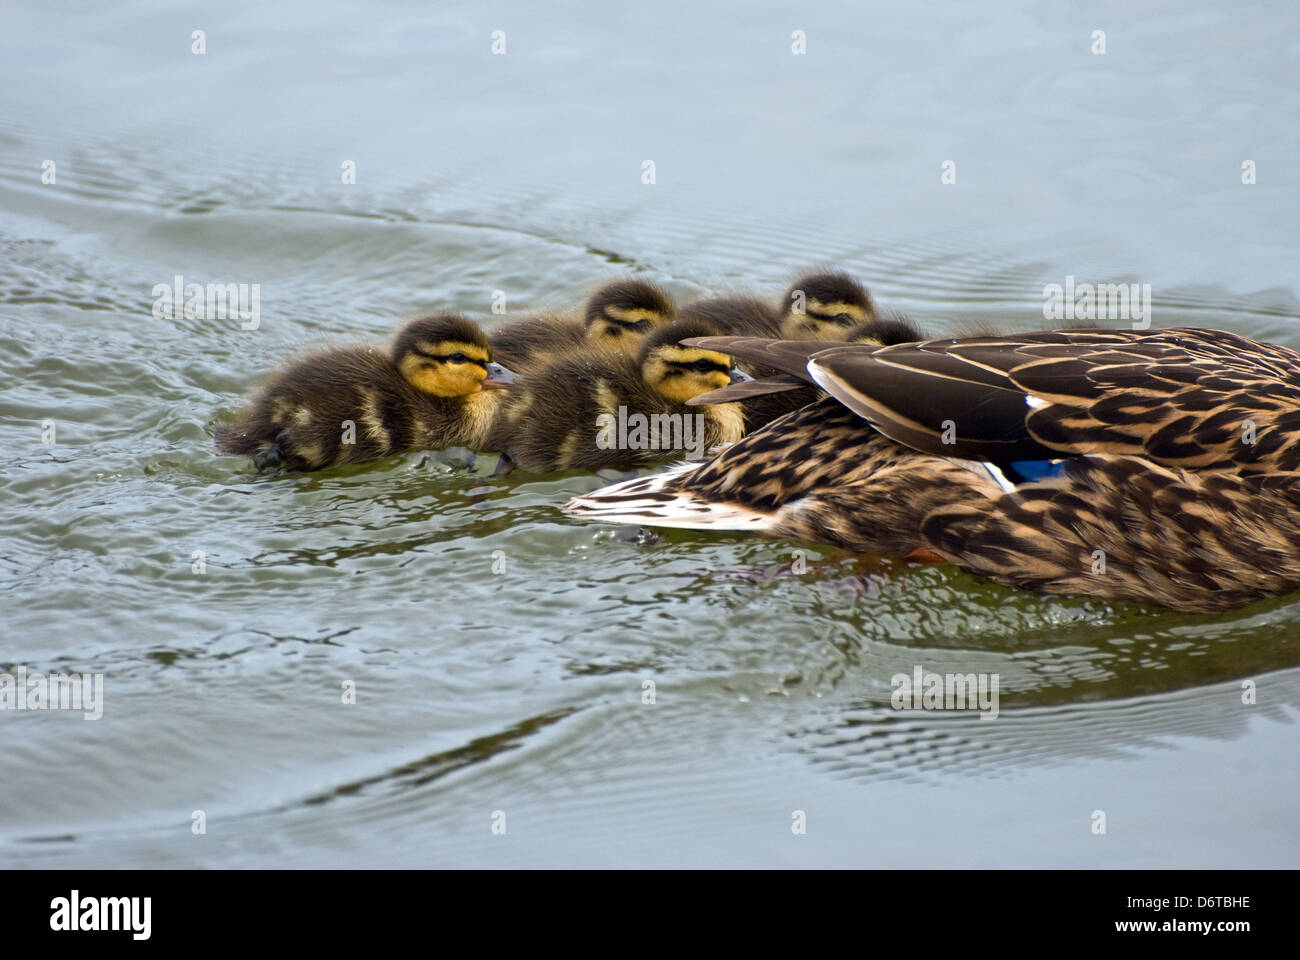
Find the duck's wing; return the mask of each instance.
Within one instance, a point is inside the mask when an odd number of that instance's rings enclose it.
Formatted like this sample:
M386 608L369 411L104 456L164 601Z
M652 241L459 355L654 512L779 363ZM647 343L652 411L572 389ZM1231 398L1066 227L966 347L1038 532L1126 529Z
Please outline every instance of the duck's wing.
M811 353L806 368L815 382L890 438L923 452L942 456L1000 461L1035 460L1090 453L1137 455L1168 466L1288 470L1300 469L1300 354L1217 330L1175 329L1158 331L1060 331L995 338L927 341L882 348L843 346Z
M699 395L686 401L686 405L704 405L739 401L754 397L804 388L812 381L807 377L802 378L787 374L740 382Z

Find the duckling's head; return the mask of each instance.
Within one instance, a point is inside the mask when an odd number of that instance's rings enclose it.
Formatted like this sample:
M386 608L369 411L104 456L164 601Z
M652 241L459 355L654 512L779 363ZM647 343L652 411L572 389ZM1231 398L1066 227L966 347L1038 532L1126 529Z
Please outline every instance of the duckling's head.
M714 325L701 321L679 320L657 330L642 343L639 358L640 368L646 384L668 400L683 404L694 396L750 378L734 367L734 361L729 355L704 348L683 346L677 341L694 337L718 336L720 331Z
M923 335L915 323L903 315L888 313L877 316L853 328L846 338L848 342L879 346L889 346L897 344L918 342L923 339Z
M798 279L787 292L783 305L782 336L786 339L811 340L845 340L853 328L876 317L874 304L866 288L845 272L831 271L809 273Z
M631 278L607 283L589 299L585 309L584 322L589 340L635 353L648 334L676 319L676 310L672 301L663 290L653 283L642 279Z
M440 314L414 320L401 330L393 344L392 357L404 378L419 391L442 397L468 396L481 390L508 386L516 380L515 375L491 360L491 348L487 338L473 321L455 314Z

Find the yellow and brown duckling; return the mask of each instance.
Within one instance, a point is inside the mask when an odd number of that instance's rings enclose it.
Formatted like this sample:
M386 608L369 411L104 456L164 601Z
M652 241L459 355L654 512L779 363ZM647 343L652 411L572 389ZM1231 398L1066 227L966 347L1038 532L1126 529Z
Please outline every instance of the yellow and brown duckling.
M568 317L551 314L509 321L491 333L491 341L496 357L509 368L522 372L538 368L566 353L584 352L592 348L609 347L635 355L642 341L650 332L676 319L676 308L670 297L656 284L640 278L625 278L605 284L586 301L582 317Z
M876 312L873 318L852 328L844 340L849 343L863 344L871 346L888 346L922 341L924 336L919 326L907 316L892 310Z
M644 340L636 357L619 351L592 350L555 361L528 377L510 397L488 444L503 455L500 472L515 466L538 473L570 469L627 468L686 457L701 458L708 449L740 439L744 432L743 411L734 403L687 407L688 399L747 378L727 354L711 349L681 346L679 339L717 334L717 328L697 321L678 320L655 331Z
M856 552L942 560L1000 582L1042 591L1133 601L1192 611L1218 611L1300 589L1300 352L1219 330L1186 328L1159 330L1065 330L964 339L939 339L887 347L728 338L686 342L771 365L825 388L831 396L756 431L696 468L627 481L569 502L569 513L614 522L751 532L839 546Z
M274 466L305 472L348 462L368 461L409 449L465 446L479 451L484 445L506 391L495 389L515 383L515 374L494 362L489 340L472 321L452 313L415 319L400 330L390 350L364 346L326 350L308 356L277 373L233 423L218 428L215 440L220 451L251 456L259 469Z
M854 328L878 319L877 310L868 290L845 271L819 271L804 274L796 280L775 305L751 295L734 295L698 300L682 308L679 314L683 319L698 319L714 324L728 336L768 337L773 339L843 341L851 340Z
M779 306L781 339L845 341L854 327L875 319L877 315L875 304L866 288L853 277L843 271L814 271L801 276L791 286Z

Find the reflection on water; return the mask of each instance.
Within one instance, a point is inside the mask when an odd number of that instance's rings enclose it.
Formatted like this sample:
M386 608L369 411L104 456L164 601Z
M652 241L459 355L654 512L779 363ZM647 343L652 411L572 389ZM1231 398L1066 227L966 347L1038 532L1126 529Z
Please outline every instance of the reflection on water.
M1133 866L1297 863L1295 725L1300 699L1295 596L1209 617L1018 593L956 571L807 548L808 572L791 572L793 545L694 532L611 529L566 519L558 505L605 482L590 475L494 479L491 458L421 453L275 480L211 449L211 434L265 372L307 345L381 338L404 317L437 306L490 321L493 290L519 313L568 305L604 278L641 270L679 297L747 289L772 294L809 263L846 267L932 332L1041 327L1043 287L1067 277L1152 284L1155 325L1206 324L1300 347L1294 275L1297 188L1278 179L1296 148L1295 99L1279 25L1197 4L1178 17L1117 5L1105 12L1112 52L1081 56L1094 23L1028 3L1023 10L862 11L834 4L798 13L810 53L796 61L784 8L692 14L690 30L658 11L572 7L569 22L521 8L488 26L472 6L391 12L380 26L329 2L300 17L293 45L274 40L287 12L242 4L210 22L204 59L156 0L64 19L33 3L8 8L0 96L0 587L5 613L0 669L105 673L103 721L46 712L4 713L7 775L0 787L0 863L24 865L1072 864ZM891 709L891 676L914 670L999 675L999 716ZM179 274L199 282L260 284L262 324L153 317L151 289ZM1088 814L1111 809L1115 842L1089 845ZM808 810L810 831L790 848L790 811ZM507 29L510 55L493 59L483 38ZM1258 160L1259 184L1240 184L1244 157ZM943 160L956 160L957 184L939 183ZM357 161L357 183L340 183L341 161ZM57 160L57 184L40 183L44 159ZM655 185L640 182L644 159L657 161Z

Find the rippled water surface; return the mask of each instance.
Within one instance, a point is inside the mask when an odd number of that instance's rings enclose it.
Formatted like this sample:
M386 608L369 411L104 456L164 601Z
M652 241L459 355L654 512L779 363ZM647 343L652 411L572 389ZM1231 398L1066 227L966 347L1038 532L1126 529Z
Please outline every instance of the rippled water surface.
M804 574L790 572L796 544L678 531L654 533L571 522L558 506L604 481L586 474L491 479L492 459L418 453L307 476L271 480L212 450L211 433L265 372L308 345L382 338L404 315L450 307L489 321L492 291L505 291L511 312L569 305L602 279L640 270L681 297L750 288L771 296L808 264L842 265L933 331L1042 326L1042 285L1066 278L1151 283L1155 325L1205 324L1300 348L1297 279L1300 19L1291 5L977 5L658 7L360 4L165 4L159 0L75 8L18 0L0 10L0 668L104 673L105 715L0 711L7 753L0 791L2 865L776 865L1300 865L1296 720L1300 710L1300 597L1280 598L1220 616L1195 616L1019 593L943 567L910 566L813 548ZM924 670L1000 675L1000 716L890 709L891 675ZM154 318L152 288L179 274L191 282L260 283L262 321ZM807 55L791 54L792 31L806 32ZM1106 30L1106 55L1091 54L1093 30ZM506 55L491 54L492 30L505 30Z

